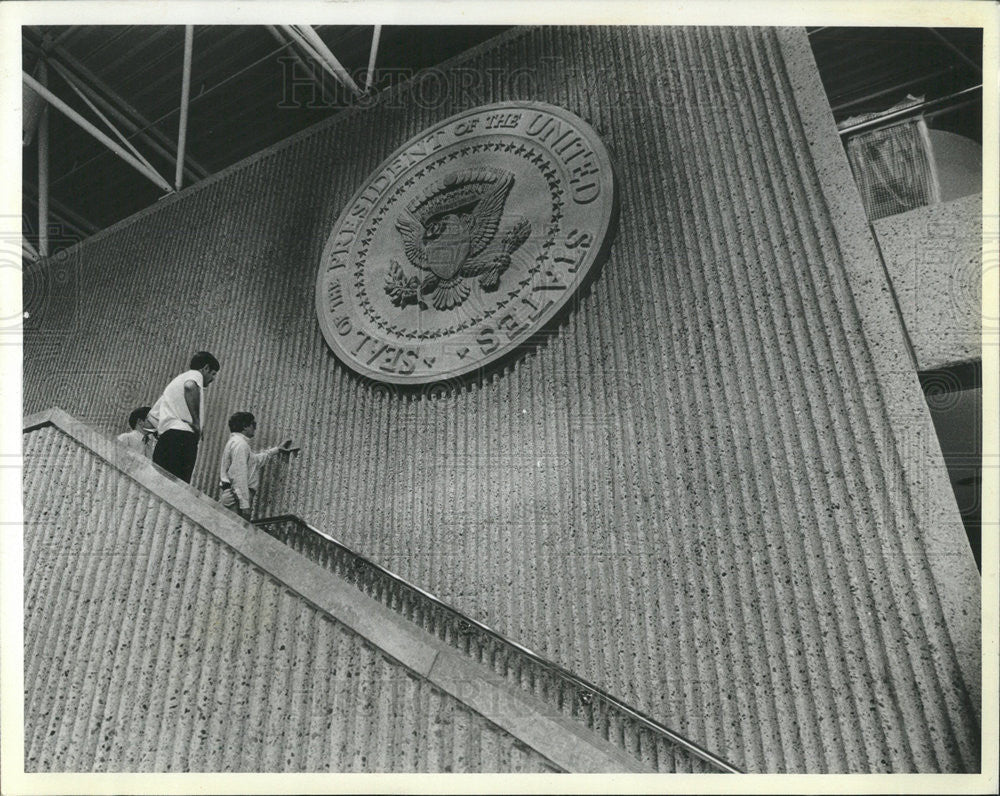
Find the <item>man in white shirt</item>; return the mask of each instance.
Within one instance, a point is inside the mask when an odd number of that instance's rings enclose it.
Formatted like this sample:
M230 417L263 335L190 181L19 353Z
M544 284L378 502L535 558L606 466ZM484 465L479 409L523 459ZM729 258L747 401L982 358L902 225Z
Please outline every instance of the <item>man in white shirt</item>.
M198 443L202 433L202 423L205 416L204 391L213 381L220 368L218 361L209 352L199 351L191 358L189 370L175 377L166 387L154 406L159 438L153 453L153 462L189 484L196 463Z
M150 407L146 406L137 408L131 412L128 421L130 431L118 435L117 442L124 445L129 449L149 459L151 459L156 442L156 429L155 422L150 421L149 417Z
M260 483L260 474L263 464L278 453L286 455L298 452L291 439L286 440L279 446L268 448L259 452L252 452L250 441L256 434L257 426L253 413L237 411L229 420L231 435L223 451L220 463L220 501L224 507L235 510L245 519L250 520L253 500Z

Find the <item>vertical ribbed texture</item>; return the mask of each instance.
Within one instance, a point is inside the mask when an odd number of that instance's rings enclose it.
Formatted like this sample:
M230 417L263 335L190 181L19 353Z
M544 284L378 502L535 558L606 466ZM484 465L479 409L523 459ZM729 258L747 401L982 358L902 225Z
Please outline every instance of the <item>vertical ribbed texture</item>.
M26 339L24 392L28 412L56 404L84 420L117 431L131 406L151 401L197 347L214 351L224 366L208 393L209 419L194 483L211 489L230 412L246 408L258 414L262 442L293 436L303 443L302 457L267 471L257 515L293 512L403 576L750 771L953 771L978 767L977 684L964 681L939 602L935 560L963 556L961 526L937 529L902 468L915 460L899 427L932 435L918 389L893 397L906 415L891 415L882 390L890 374L911 368L903 350L886 353L863 329L842 254L775 34L761 29L589 28L528 30L460 64L481 80L433 107L415 86L329 125L79 250L77 327L64 339L54 316ZM314 314L315 272L327 234L347 199L386 155L420 129L468 106L506 99L543 100L576 112L595 128L615 159L622 212L609 262L551 338L504 370L438 398L372 388L344 369L324 345ZM973 606L977 584L948 584Z
M25 771L163 772L432 771L554 771L553 765L502 730L398 664L250 564L212 536L59 431L50 426L25 435Z
M508 640L478 628L466 617L373 565L336 542L323 537L296 518L287 517L260 523L257 527L370 596L396 611L421 629L447 643L504 678L507 682L528 692L554 710L581 723L601 737L646 764L650 769L664 773L717 773L719 769L688 751L668 734L650 727L626 710L620 708L595 688L536 659Z

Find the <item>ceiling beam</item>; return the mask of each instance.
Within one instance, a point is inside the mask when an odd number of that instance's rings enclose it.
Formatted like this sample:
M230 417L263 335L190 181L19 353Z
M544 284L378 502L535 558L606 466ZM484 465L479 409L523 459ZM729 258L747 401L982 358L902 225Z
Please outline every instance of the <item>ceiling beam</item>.
M831 107L831 111L836 114L847 108L862 104L886 95L890 95L910 87L933 79L954 71L957 67L953 64L945 68L925 75L921 75L913 79L891 85L887 88L859 97L854 98Z
M128 132L155 153L171 163L175 161L175 152L169 151L161 145L151 136L84 80L53 58L50 63L67 83L81 91L85 97L98 106ZM193 182L203 178L186 164L185 173L188 179Z
M79 228L55 210L55 203L51 204L49 216L50 231L54 230L59 233L56 238L59 244L58 248L66 248L69 240L69 246L90 237L93 233L89 233ZM37 200L26 200L37 206ZM72 240L74 235L78 240Z
M378 50L381 31L381 25L375 25L373 30L367 72L364 92L370 92L373 82L375 66Z
M126 69L131 72L137 53L152 55L157 52L160 42L165 40L171 50L158 53L159 60L152 62L152 66L159 67L169 62L174 50L181 49L172 43L178 25L138 25L128 27L121 37L110 39L103 47L111 51L106 60L91 60L94 56L93 51L87 51L85 56L89 63L100 63L102 72L109 75L117 75ZM165 80L163 70L155 69L161 75L153 80ZM99 56L104 54L99 50Z
M49 200L50 208L50 215L60 220L67 227L84 238L88 237L98 231L99 227L84 216L50 196ZM38 200L38 191L37 186L26 180L21 184L25 190L26 198L37 206Z
M51 64L70 87L84 102L90 109L117 137L122 144L131 152L133 156L146 166L151 171L158 172L127 138L96 106L86 95L78 80L64 67L53 60Z
M179 191L182 185L183 169L187 133L188 111L190 92L191 65L193 44L193 25L185 25L185 32L180 112L178 136L178 151L175 175L175 189Z
M93 137L102 143L123 160L156 184L167 193L173 192L171 186L157 173L147 168L143 163L97 128L72 108L29 75L22 71L22 80L45 99Z
M881 116L845 127L838 130L840 136L851 134L878 127L885 126L888 122L925 112L930 109L949 105L978 91L982 91L982 83L961 90L947 96L920 102Z
M38 208L38 250L41 257L47 256L49 252L48 241L49 206L49 110L47 106L41 109L38 127L38 189L39 193ZM38 85L47 84L48 80L47 68L44 59L39 62Z
M272 25L267 25L266 28L272 36L283 48L287 48L288 51L308 76L316 85L320 90L320 95L322 98L323 82L309 63L305 61L294 46L293 41L286 39L278 29Z
M78 26L70 26L60 34L53 42L57 44L65 44L78 30Z
M299 25L295 28L301 32L317 52L331 65L341 81L357 96L363 93L351 76L311 25Z
M45 108L45 104L43 100L25 86L22 86L22 144L25 148L30 145L37 131L42 113ZM44 66L44 59L39 58L35 64L32 74L38 78Z
M200 92L191 99L191 103L199 102L204 103L208 96L220 89L246 72L272 59L290 45L285 45L267 53L239 70ZM65 179L97 158L102 156L103 152L76 165L53 181L53 185ZM158 124L173 115L177 110L175 109L169 111L153 123ZM186 164L191 162L190 157L186 157Z
M154 139L169 153L168 157L171 161L175 160L177 152L176 144L141 113L59 44L54 44L49 49L50 54L60 61L109 102L116 105L120 115L127 115L134 121L132 127L136 129L136 134L145 134ZM212 173L188 154L185 159L186 163L200 180Z
M356 95L360 95L362 92L344 68L311 27L307 26L292 26L282 25L282 29L288 34L302 47L304 52L315 60L339 82Z
M32 246L28 240L22 237L22 256L32 262L36 262L40 257L38 251Z

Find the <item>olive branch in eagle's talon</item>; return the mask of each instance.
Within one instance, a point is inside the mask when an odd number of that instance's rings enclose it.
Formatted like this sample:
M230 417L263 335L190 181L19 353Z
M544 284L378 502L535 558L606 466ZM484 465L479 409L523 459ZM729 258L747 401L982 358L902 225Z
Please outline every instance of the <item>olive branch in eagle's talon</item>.
M403 307L410 303L417 303L419 298L420 279L416 276L406 279L400 266L396 260L391 260L389 273L386 279L384 289L393 304L399 307Z
M499 277L509 268L511 261L511 254L523 244L529 236L531 231L531 225L526 219L522 219L518 224L508 230L503 239L500 251L494 257L479 279L480 286L487 291L495 291L499 285Z

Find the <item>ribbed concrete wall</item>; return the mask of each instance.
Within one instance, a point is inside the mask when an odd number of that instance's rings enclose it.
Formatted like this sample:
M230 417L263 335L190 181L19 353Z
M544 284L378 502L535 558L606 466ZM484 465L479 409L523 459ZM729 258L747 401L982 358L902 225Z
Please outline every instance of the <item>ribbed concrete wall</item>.
M555 771L543 757L395 662L244 560L221 542L51 426L25 435L25 771L272 771Z
M981 357L982 195L972 195L950 202L922 208L876 221L874 227L920 370L928 370Z
M85 246L38 285L34 331L26 336L25 403L29 412L55 404L112 432L133 404L150 400L195 347L213 349L225 367L209 391L208 435L195 479L211 486L229 412L247 407L258 414L264 441L290 434L303 441L303 456L269 476L261 494L261 515L291 511L502 632L597 683L742 767L755 771L966 770L978 766L978 579L945 477L932 466L939 451L803 34L747 29L580 28L523 30L456 66L443 96L437 77L334 122ZM503 371L446 397L402 396L363 384L340 366L323 343L312 309L315 269L332 222L366 175L403 140L464 106L513 98L547 101L578 113L598 131L616 162L622 206L620 228L604 271L549 342Z

